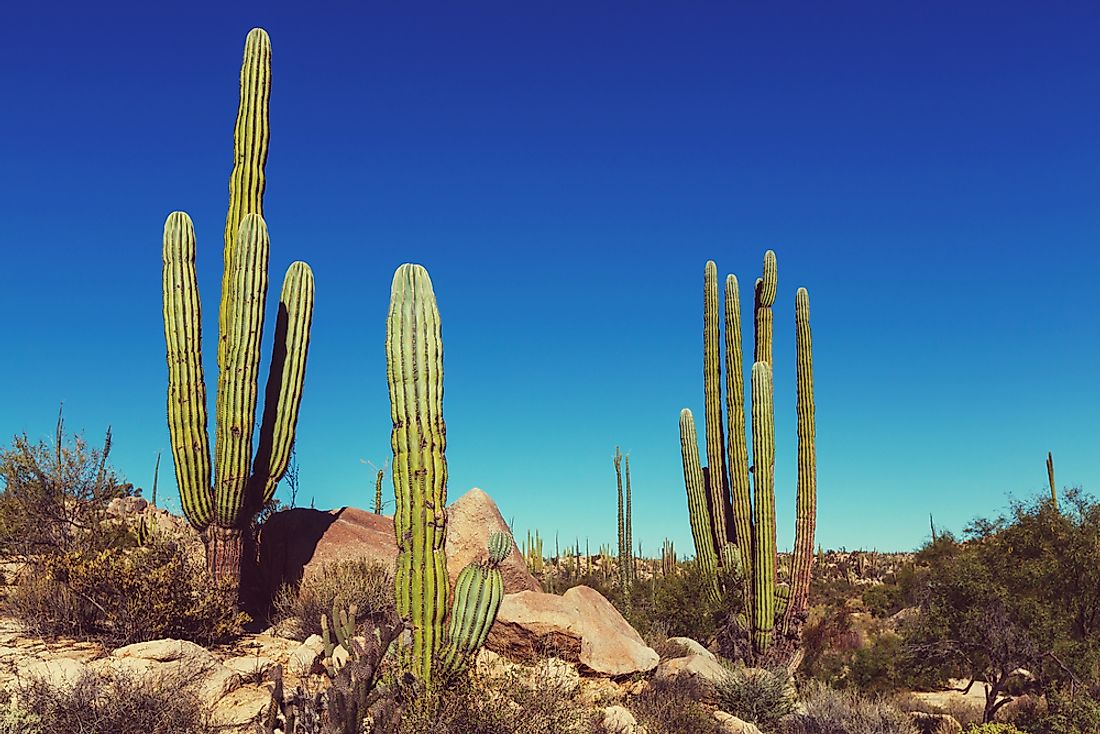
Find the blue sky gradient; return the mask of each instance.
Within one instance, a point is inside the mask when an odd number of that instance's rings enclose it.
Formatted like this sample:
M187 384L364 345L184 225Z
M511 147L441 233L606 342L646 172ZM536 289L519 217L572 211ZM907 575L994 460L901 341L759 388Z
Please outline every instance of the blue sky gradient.
M702 414L702 273L707 258L751 286L767 247L777 251L781 284L775 309L779 542L791 544L795 470L793 299L798 285L811 291L818 421L819 539L826 547L910 549L927 538L929 512L951 530L1044 487L1046 451L1053 450L1060 484L1100 488L1100 392L1097 381L1100 250L1100 6L1094 3L633 3L353 3L281 9L266 2L7 7L0 29L0 245L3 255L0 307L7 318L0 370L0 436L48 437L61 400L69 423L95 440L112 424L115 463L131 482L147 487L158 450L168 456L159 238L168 212L184 208L196 223L210 393L239 59L248 28L263 25L273 39L272 131L265 212L272 238L272 302L288 263L307 259L318 280L315 323L298 436L302 504L370 506L374 471L391 453L383 338L392 272L404 261L424 263L432 275L443 317L451 498L476 485L491 493L519 532L538 527L544 538L615 543L614 446L631 453L636 538L649 555L669 536L683 553L691 548L676 430L682 406ZM162 470L162 497L174 494L174 476Z

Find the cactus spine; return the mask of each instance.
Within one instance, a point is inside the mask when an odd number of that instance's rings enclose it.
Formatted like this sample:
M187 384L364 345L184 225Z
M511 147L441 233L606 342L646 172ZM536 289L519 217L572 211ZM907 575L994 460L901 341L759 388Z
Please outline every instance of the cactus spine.
M190 523L204 535L208 569L216 576L239 581L242 532L262 505L269 502L289 463L303 387L314 298L313 274L305 263L297 262L289 267L282 288L271 371L268 380L258 450L252 454L258 386L258 367L266 298L269 236L261 214L268 131L268 102L270 87L270 41L265 31L257 28L248 34L241 71L241 92L235 136L235 165L230 178L219 327L215 446L212 472L207 424L206 390L201 361L201 314L195 267L195 236L192 222L185 212L172 212L165 222L163 241L163 297L169 380L167 414L182 508Z
M776 627L787 642L796 642L806 612L813 555L816 508L816 468L812 365L808 297L804 288L796 294L796 332L798 388L798 465L796 537L789 584L778 584L775 518L774 455L774 388L772 372L772 309L778 286L776 257L770 250L765 253L763 273L754 285L754 342L751 390L752 426L747 426L741 340L740 296L737 278L730 274L725 281L726 421L723 427L720 375L717 270L714 262L707 262L704 277L704 378L706 417L706 467L702 466L694 421L690 409L680 411L681 449L689 511L697 562L710 580L710 595L720 598L723 592L716 576L720 567L738 573L749 614L742 618L755 655L762 655L773 645ZM749 468L747 427L752 430L753 468Z
M433 658L442 647L449 582L444 551L447 466L445 456L446 432L442 409L443 385L442 343L439 313L428 272L420 265L404 264L397 269L393 279L386 337L387 370L392 422L391 444L393 453L392 472L396 501L394 520L398 553L395 577L397 613L412 623L412 643L406 661L415 676L430 685Z

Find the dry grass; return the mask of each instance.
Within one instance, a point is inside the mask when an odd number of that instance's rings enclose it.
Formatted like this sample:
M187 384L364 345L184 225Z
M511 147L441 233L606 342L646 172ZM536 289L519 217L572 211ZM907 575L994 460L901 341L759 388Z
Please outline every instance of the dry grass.
M302 638L312 634L321 634L320 619L322 614L331 616L334 605L341 610L347 609L354 603L357 608L357 626L376 624L388 620L394 607L394 590L392 572L379 562L359 559L326 564L308 575L296 586L284 586L275 597L273 620L277 625L294 621Z

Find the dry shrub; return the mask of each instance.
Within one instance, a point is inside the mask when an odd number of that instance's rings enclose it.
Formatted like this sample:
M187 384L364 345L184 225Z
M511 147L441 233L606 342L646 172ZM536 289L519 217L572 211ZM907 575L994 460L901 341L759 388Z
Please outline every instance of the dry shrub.
M815 682L809 684L803 694L804 710L788 718L785 723L785 734L919 734L918 730L905 713L882 699L868 698L853 690L837 691Z
M24 568L22 579L4 602L7 610L32 632L43 637L67 636L82 639L95 639L114 646L167 637L188 640L205 645L226 641L238 635L247 617L237 611L235 594L226 586L211 581L200 561L175 544L164 543L134 548L108 548L100 551L80 550L41 557Z
M56 686L41 680L22 681L17 687L6 719L0 719L0 734L40 734L212 734L216 731L205 708L193 694L174 681L152 681L140 680L118 673L99 673L87 671L71 686Z
M746 721L754 723L762 729L771 729L783 718L795 710L796 702L790 678L784 669L768 670L756 668L732 669L727 677L716 682L715 691L719 708Z
M640 724L644 725L648 734L682 734L689 731L695 734L721 734L722 728L706 708L692 698L693 687L676 680L654 682L639 695L629 700L626 704Z
M339 609L346 610L353 604L357 606L356 624L372 627L389 619L394 608L394 583L391 570L377 561L358 559L325 564L308 574L297 586L287 585L281 588L274 601L274 622L278 624L291 620L297 623L298 631L303 638L311 634L321 634L320 615L331 616L334 605Z

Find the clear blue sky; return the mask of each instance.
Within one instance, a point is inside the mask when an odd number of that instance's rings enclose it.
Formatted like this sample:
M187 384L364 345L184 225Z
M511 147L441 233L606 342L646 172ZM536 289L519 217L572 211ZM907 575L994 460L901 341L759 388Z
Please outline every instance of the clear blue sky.
M134 483L148 486L156 452L168 452L160 278L160 232L168 212L183 208L196 220L208 363L212 362L238 69L245 33L261 24L273 40L272 134L266 212L272 238L273 300L288 262L305 258L317 274L315 326L298 436L303 503L369 506L374 474L360 459L382 463L391 451L383 340L391 274L402 261L422 262L432 274L443 317L451 498L480 485L518 526L598 543L615 541L614 447L631 453L635 531L648 554L667 536L684 552L691 548L676 430L681 407L702 413L701 282L706 259L751 285L767 247L779 254L780 286L776 322L779 537L787 546L793 530L794 436L793 298L797 286L809 287L813 314L819 445L819 540L828 547L911 549L927 536L929 511L948 529L1044 487L1046 451L1054 450L1060 483L1100 490L1100 388L1096 379L1100 312L1100 7L1095 3L542 3L349 3L344 6L196 3L21 4L6 8L0 30L0 308L6 319L0 368L0 435L49 436L60 400L69 423L95 440L112 424L117 467ZM169 470L162 473L164 497L175 491Z

